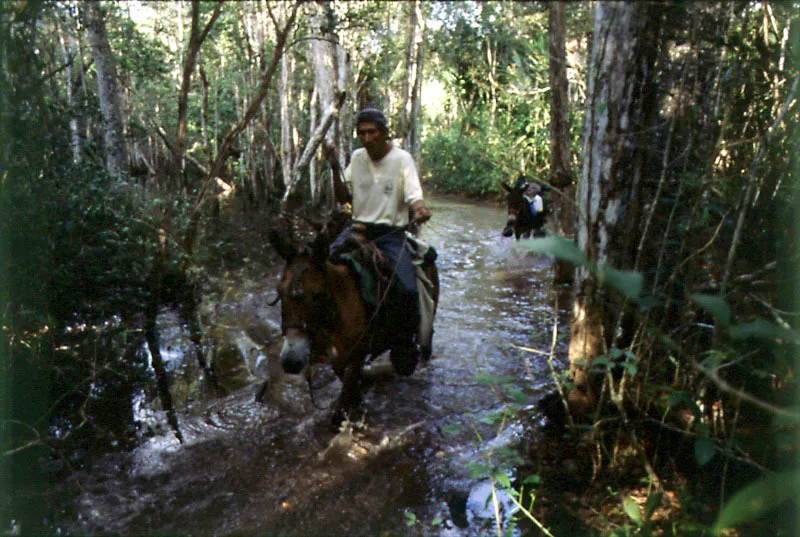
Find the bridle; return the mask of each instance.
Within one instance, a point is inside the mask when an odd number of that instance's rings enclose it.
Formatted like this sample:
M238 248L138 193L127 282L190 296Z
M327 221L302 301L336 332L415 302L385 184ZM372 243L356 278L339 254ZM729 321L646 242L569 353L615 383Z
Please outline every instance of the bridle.
M319 333L324 327L313 326L306 322L285 322L282 316L281 323L281 332L284 337L290 329L294 329L304 332L306 336L311 344L311 355L313 356L321 353L315 352L317 346L315 342ZM289 292L290 296L297 297L302 297L306 292L302 285L301 279L303 274L312 267L307 262L292 268L293 272L292 278L287 288L291 289ZM316 390L323 386L313 386L311 375L312 366L316 364L310 359L304 376L308 386L312 403L318 410L324 410L328 408L318 405L314 394ZM329 304L332 300L332 296L326 288L326 292L315 295L312 301L312 308L315 303L325 303ZM282 296L279 290L275 299L268 304L273 307L282 301ZM329 306L328 309L336 315L335 309ZM336 322L333 318L329 322Z

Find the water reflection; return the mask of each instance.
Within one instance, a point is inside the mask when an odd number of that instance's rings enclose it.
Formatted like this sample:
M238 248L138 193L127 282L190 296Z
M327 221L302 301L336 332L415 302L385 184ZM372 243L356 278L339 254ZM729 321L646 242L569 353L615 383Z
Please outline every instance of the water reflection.
M279 338L279 308L270 308L278 272L269 281L243 282L218 304L205 304L213 355L225 384L222 396L207 389L186 337L174 317L162 316L161 334L186 443L181 446L165 428L162 412L141 393L134 400L135 418L146 424L146 441L131 453L112 454L59 486L54 502L74 498L78 516L58 520L57 525L71 533L163 533L231 535L382 535L479 536L494 526L494 512L486 513L487 480L474 472L474 463L484 463L488 454L517 444L521 427L509 422L501 431L492 418L506 407L514 390L534 400L551 375L545 357L514 346L549 351L554 319L550 260L530 254L499 234L506 220L502 208L433 197L431 204L435 216L422 235L438 249L442 294L435 326L433 361L410 377L375 383L365 394L363 422L350 424L337 433L329 430L327 409L338 393L338 384L324 368L315 373L313 399L303 379L281 375L275 360ZM263 405L253 397L264 378L268 380ZM500 499L504 520L514 511L506 499Z

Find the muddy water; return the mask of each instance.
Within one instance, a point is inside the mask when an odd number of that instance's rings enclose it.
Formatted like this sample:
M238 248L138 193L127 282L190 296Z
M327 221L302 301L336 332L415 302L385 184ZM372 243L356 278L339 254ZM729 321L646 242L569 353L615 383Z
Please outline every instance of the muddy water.
M498 453L521 443L523 426L518 419L493 420L516 396L515 409L532 408L551 380L545 356L516 349L513 345L549 351L554 315L550 260L529 255L499 234L506 218L501 208L443 198L431 199L434 216L422 236L438 248L441 277L441 300L435 326L433 360L409 378L376 381L365 394L364 419L336 433L329 428L329 409L340 384L324 366L315 370L313 395L301 379L280 375L272 365L278 342L278 309L266 305L273 297L278 270L263 282L245 282L204 313L215 320L214 337L223 342L214 353L220 362L245 356L226 378L227 396L211 396L196 377L180 331L165 316L163 334L173 373L185 372L175 390L185 442L181 445L164 425L164 417L140 401L135 408L149 438L133 452L109 454L59 487L55 529L65 533L130 535L134 534L308 536L416 536L463 537L496 534L498 513L501 523L514 509L502 494L494 508L491 484L481 466L500 464ZM263 404L253 399L264 378L270 379Z

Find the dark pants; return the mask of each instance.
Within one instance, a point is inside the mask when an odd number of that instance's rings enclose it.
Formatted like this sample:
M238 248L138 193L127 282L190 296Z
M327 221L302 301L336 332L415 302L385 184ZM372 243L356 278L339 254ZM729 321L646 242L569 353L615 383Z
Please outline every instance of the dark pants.
M388 311L397 331L397 339L405 340L414 335L418 327L419 321L418 289L410 250L406 244L405 233L403 229L385 225L373 224L366 224L365 236L387 257L388 263L394 274L393 278L401 285L391 285L388 298ZM346 228L335 240L329 250L333 252L355 233L352 225Z

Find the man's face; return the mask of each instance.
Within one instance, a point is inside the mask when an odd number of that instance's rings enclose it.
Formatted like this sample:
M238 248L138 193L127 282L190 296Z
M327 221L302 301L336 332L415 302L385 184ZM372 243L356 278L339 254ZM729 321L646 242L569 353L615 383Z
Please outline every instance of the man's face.
M362 121L357 126L357 134L363 146L371 156L374 154L378 154L385 145L388 137L388 133L381 130L376 123L366 121Z

